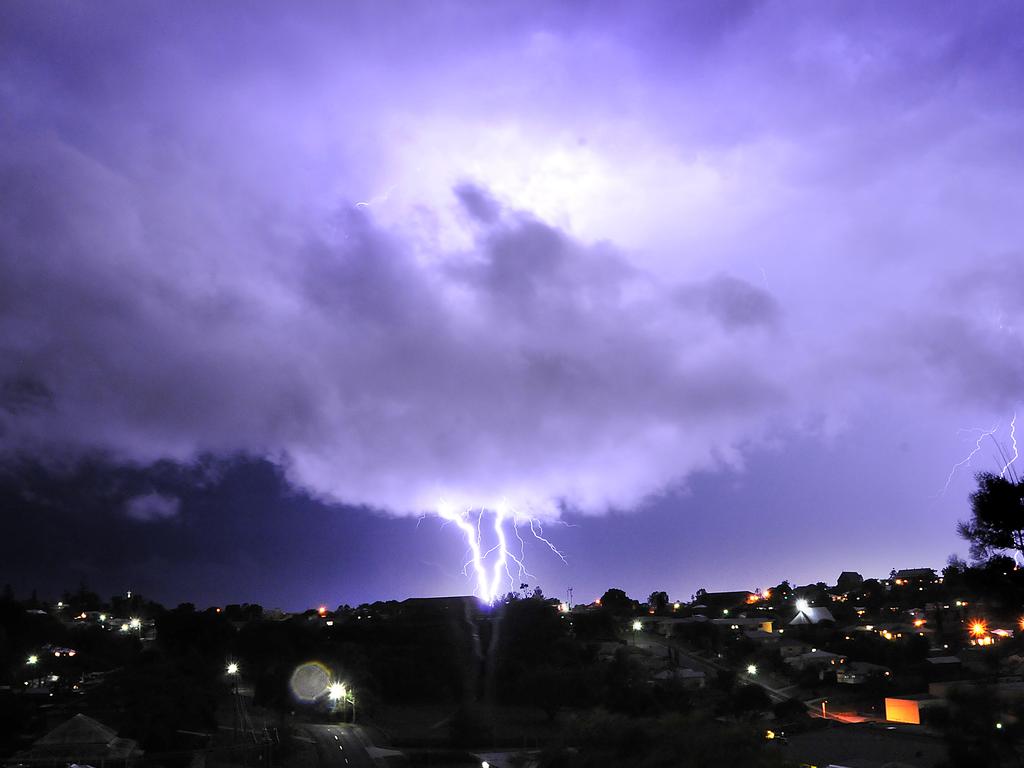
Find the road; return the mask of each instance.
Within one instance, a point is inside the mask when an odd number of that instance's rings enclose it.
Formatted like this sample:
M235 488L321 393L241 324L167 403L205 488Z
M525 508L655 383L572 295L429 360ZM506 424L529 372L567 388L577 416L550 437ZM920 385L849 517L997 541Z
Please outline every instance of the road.
M347 724L310 724L301 727L313 740L318 755L320 768L375 768L377 764L366 749L372 746L366 739L358 726Z
M668 647L675 651L683 666L704 672L709 683L718 671L730 671L729 667L697 656L692 652L678 644L656 635L646 634L639 637L634 637L634 642L641 648L664 651ZM743 673L738 673L738 678L741 682L754 684L762 688L773 703L779 703L792 697L785 691L793 689L777 689L770 686L762 679Z

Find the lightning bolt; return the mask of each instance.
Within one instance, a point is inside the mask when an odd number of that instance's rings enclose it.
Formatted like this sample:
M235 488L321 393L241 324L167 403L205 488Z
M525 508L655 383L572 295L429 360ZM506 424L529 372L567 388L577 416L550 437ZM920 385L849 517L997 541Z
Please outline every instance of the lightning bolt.
M515 584L510 563L517 565L520 581L524 575L532 577L525 564L526 543L520 532L520 526L529 524L531 535L567 564L566 558L543 533L543 526L537 518L523 517L510 510L506 502L499 503L493 510L479 509L474 515L473 510L458 511L442 499L438 506L438 516L456 525L466 539L468 558L463 567L463 572L468 578L471 568L476 580L476 594L484 603L492 604L499 596L503 583L507 583L511 591ZM491 546L485 548L484 520L489 514L492 518L490 526L493 537ZM513 534L518 542L518 556L510 547L506 527L510 521Z
M1010 423L1009 435L1012 443L1013 456L1009 457L1000 472L1000 477L1004 477L1019 457L1018 445L1015 433L1016 411Z
M991 438L997 430L998 432L999 424L988 430L975 429L969 430L960 430L967 431L980 432L975 444L975 448L962 460L954 465L951 470L939 495L943 495L945 493L953 479L958 469L965 466L969 466L973 457L982 449L982 444L986 437Z
M563 553L556 548L548 539L544 537L542 524L535 518L530 518L529 523L531 532L535 538L544 544L556 555L561 559L564 564L568 563Z

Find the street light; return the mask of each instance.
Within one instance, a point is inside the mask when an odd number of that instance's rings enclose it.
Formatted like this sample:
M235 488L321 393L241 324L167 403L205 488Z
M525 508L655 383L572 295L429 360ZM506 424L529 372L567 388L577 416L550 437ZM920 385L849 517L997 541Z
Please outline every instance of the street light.
M356 709L356 704L354 696L344 683L338 682L333 682L328 685L327 692L328 699L337 707L340 700L352 705L352 722L355 723Z
M633 632L637 632L642 630L642 622L638 620L635 620L632 625Z
M27 665L36 665L38 662L38 656L34 654L28 656L27 661Z
M227 664L226 670L227 674L233 676L239 674L239 666L236 662L231 662Z
M345 685L339 682L333 682L328 687L328 699L335 702L345 699L347 691Z
M757 674L757 667L753 664L749 664L746 668L747 674L752 676Z
M139 630L141 627L141 619L132 617L129 622L129 625L132 630Z
M796 601L796 607L798 612L806 612L809 607L809 602L805 599L801 598Z

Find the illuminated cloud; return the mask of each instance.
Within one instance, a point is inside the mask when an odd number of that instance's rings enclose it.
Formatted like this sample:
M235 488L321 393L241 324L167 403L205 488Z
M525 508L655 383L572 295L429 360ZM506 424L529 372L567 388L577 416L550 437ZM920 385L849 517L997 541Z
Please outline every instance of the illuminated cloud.
M644 13L612 4L582 19L567 6L446 6L443 11L339 6L301 14L267 5L259 24L238 24L239 6L194 6L187 13L126 5L105 14L35 3L6 7L0 86L8 107L0 127L0 449L38 457L101 450L126 462L244 452L280 461L293 481L332 499L413 515L438 503L493 504L500 498L551 515L564 505L592 513L628 508L682 483L697 470L741 467L747 448L842 422L872 397L921 403L915 384L927 379L929 397L1005 408L1019 393L1021 337L1013 321L1016 300L979 279L975 303L938 302L936 289L1018 244L1024 234L1013 189L1020 171L1013 92L1020 66L993 53L1009 26L995 9L945 28L935 14L896 9L886 16L812 8L798 25L786 4L682 10L669 3ZM999 281L1023 277L1017 259Z

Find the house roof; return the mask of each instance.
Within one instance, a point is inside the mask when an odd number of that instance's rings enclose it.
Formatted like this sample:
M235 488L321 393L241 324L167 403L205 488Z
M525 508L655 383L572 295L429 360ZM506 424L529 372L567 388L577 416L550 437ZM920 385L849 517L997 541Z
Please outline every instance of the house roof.
M843 655L830 652L821 649L817 649L804 654L799 658L810 659L830 659L845 658Z
M910 568L908 569L902 569L896 572L895 577L903 579L908 578L934 578L938 576L933 568Z
M55 728L35 742L30 749L15 755L15 760L44 760L53 762L94 764L105 761L125 761L141 755L136 741L118 737L115 731L91 718L80 713Z
M790 625L811 624L816 624L825 621L835 622L834 616L828 608L820 607L808 607L806 610L798 611L794 619L790 621Z
M36 745L59 745L108 744L116 738L116 731L83 714L79 713L55 728L35 742Z

